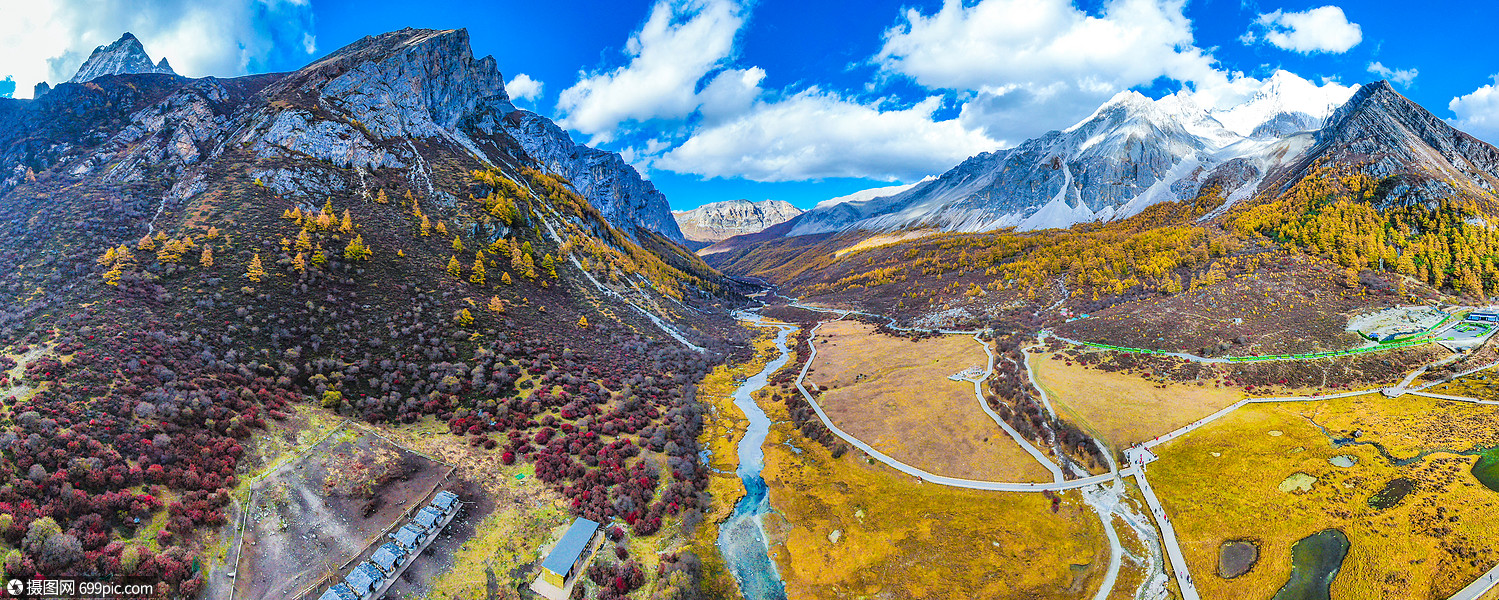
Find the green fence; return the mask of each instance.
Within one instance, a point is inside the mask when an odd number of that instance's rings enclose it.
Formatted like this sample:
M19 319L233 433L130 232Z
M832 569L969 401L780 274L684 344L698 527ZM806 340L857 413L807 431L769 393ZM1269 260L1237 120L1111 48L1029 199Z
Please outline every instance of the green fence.
M1304 360L1343 356L1423 345L1430 342L1429 338L1436 329L1456 318L1458 315L1450 315L1439 323L1418 334L1379 343L1375 346L1335 351L1301 354L1231 357L1221 359L1228 362L1245 362L1287 360ZM1159 350L1125 347L1089 342L1079 342L1085 346L1122 352L1160 355L1183 354Z

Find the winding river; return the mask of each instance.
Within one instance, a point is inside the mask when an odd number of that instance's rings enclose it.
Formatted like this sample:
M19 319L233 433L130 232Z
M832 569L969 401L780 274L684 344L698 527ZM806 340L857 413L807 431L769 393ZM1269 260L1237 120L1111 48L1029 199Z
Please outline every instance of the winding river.
M766 484L761 474L764 466L763 446L772 421L753 399L752 394L766 386L770 376L784 366L791 359L786 340L796 327L766 322L759 315L742 314L741 319L759 327L776 327L778 331L775 341L779 356L767 364L760 372L746 380L733 394L734 404L742 410L749 422L748 429L737 446L738 466L736 472L746 488L746 495L737 502L733 514L721 525L718 543L721 554L738 583L745 600L782 600L786 598L785 590L774 563L770 558L761 516L771 510L768 501Z

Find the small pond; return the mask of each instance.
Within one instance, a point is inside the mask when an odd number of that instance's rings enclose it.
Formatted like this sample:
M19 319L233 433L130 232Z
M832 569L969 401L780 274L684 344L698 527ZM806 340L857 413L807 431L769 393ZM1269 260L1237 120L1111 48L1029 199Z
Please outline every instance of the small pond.
M1292 570L1289 580L1275 595L1272 600L1329 600L1331 584L1337 575L1350 547L1349 539L1338 529L1327 529L1297 541L1292 548Z

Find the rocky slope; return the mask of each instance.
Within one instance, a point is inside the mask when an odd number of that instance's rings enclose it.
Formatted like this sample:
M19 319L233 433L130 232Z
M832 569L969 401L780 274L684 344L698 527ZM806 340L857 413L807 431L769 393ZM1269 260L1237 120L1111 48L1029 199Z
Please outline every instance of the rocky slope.
M630 223L662 235L678 243L687 241L673 218L666 198L651 182L643 178L617 154L575 143L569 135L549 119L528 111L521 110L509 114L501 126L525 149L526 153L555 173L568 178L576 189L593 203L612 223Z
M1418 203L1433 205L1441 200L1461 197L1473 199L1491 207L1496 204L1494 194L1499 187L1499 149L1454 128L1419 105L1398 93L1387 82L1381 81L1364 86L1329 118L1325 127L1316 133L1315 144L1273 179L1274 189L1283 189L1308 176L1320 165L1341 165L1359 170L1384 183L1381 201L1403 204Z
M123 576L123 563L137 560L165 598L222 598L250 579L232 562L194 560L213 553L224 525L241 517L231 498L239 477L263 467L248 445L302 428L296 414L311 412L376 423L433 422L485 464L525 462L577 517L627 520L632 535L649 536L709 507L697 441L703 425L694 387L714 365L751 347L730 312L747 304L736 286L683 248L632 219L610 220L595 206L613 192L597 186L588 199L507 132L513 109L493 59L472 57L464 31L403 30L360 40L296 72L226 79L129 72L63 85L35 100L0 99L0 398L13 418L0 425L0 473L26 473L5 500L16 527L47 538L9 555L7 573L16 579L81 572ZM473 496L474 523L494 506L479 494L488 475L460 465L453 482ZM471 530L452 530L454 547L468 543ZM399 585L427 586L428 572ZM600 171L629 167L600 158ZM270 560L300 561L272 548ZM360 499L379 498L381 482Z
M778 200L767 200L756 202L741 199L709 203L687 211L674 212L673 216L687 240L695 242L717 242L733 236L758 232L791 219L804 212L787 202Z
M126 32L116 41L106 46L97 47L68 83L84 83L105 75L113 75L145 73L175 74L165 58L154 64L146 53L141 43L133 34Z

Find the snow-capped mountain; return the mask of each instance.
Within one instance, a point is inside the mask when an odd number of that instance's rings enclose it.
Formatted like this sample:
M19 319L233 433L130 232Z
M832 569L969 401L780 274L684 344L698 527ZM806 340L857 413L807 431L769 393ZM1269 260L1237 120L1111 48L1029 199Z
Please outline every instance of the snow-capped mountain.
M717 242L736 235L758 232L791 219L804 212L789 203L781 200L767 200L756 202L741 199L709 203L687 211L673 212L673 216L687 240L695 242Z
M83 83L105 75L113 75L143 73L158 73L176 75L164 57L154 65L146 53L141 43L133 34L126 32L116 41L106 46L97 46L68 83Z
M1100 106L1093 114L1067 129L1053 131L1009 149L974 156L938 177L893 194L821 205L784 225L786 235L803 235L851 229L886 230L928 226L951 231L979 232L1008 227L1031 230L1129 217L1156 203L1194 197L1206 181L1220 185L1230 204L1250 196L1272 168L1298 155L1314 141L1312 134L1355 89L1334 85L1319 86L1282 71L1264 82L1246 102L1223 109L1205 109L1191 93L1181 92L1153 100L1133 91L1121 92Z

